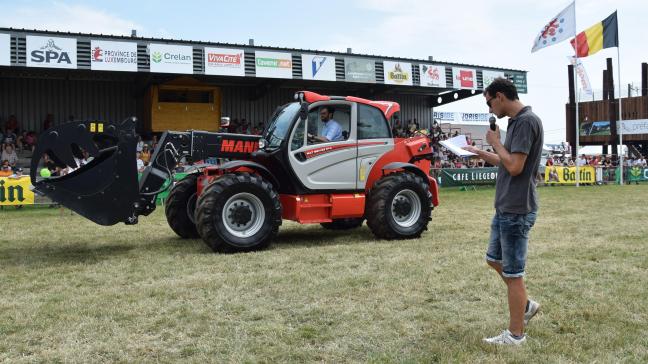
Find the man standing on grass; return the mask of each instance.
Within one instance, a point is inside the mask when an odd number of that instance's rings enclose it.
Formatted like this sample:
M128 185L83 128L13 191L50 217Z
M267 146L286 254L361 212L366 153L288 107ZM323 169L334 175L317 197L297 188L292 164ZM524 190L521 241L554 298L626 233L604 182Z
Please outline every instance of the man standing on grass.
M536 178L540 162L543 143L543 128L540 118L531 111L531 107L520 103L515 85L511 81L503 78L497 78L487 87L483 93L490 112L499 118L510 117L504 144L500 141L500 129L487 131L486 140L493 148L495 153L483 151L473 146L467 146L466 149L477 154L488 163L498 167L498 175L496 185L495 206L496 212L491 224L490 240L486 255L486 261L503 279L507 287L510 318L509 327L499 335L484 339L486 343L504 345L519 345L526 341L524 330L530 319L538 312L540 305L535 301L528 299L524 282L525 268L529 231L535 222L538 208L538 199L536 189Z

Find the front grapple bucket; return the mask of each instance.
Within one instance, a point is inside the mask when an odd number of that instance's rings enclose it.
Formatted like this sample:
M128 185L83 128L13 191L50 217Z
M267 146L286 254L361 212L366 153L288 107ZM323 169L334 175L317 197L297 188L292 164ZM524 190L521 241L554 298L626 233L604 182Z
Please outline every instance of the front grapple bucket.
M71 122L48 129L39 137L31 162L30 175L35 192L45 196L58 203L101 225L111 225L121 222L132 223L136 222L135 209L134 205L138 197L138 180L136 158L137 135L135 133L136 118L129 118L119 124L92 122ZM88 163L80 166L79 162L83 157L85 150ZM55 173L50 176L50 169Z

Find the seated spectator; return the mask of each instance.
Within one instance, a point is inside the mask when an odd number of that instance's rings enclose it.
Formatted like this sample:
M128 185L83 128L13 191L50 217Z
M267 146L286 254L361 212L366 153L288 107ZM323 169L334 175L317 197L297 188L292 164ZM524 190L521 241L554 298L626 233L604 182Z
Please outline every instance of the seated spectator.
M141 158L141 152L136 152L136 161L137 169L138 173L142 173L145 168L145 165L143 160Z
M640 156L637 160L637 166L642 167L647 167L647 163L646 159L642 156Z
M144 143L141 136L139 135L138 134L138 139L136 147L136 151L141 153L143 149Z
M13 168L17 167L18 157L14 150L13 146L10 144L6 144L0 158L0 160L7 161L8 161L9 164L11 168Z
M15 179L19 179L25 177L28 177L23 175L23 169L21 168L17 168L12 175L11 174L8 178Z
M141 158L145 163L147 166L150 161L151 155L151 153L149 147L147 144L144 144L141 153Z
M19 127L17 119L15 115L10 115L6 122L5 129L10 129L17 133L18 133L19 129Z
M8 177L12 175L13 174L11 166L9 165L9 161L7 160L3 160L0 169L0 177Z
M548 182L553 185L552 181L553 182L559 182L559 178L557 170L555 166L550 167L549 176Z
M23 150L29 150L32 152L34 151L37 140L36 134L32 131L27 131L29 132L23 132L23 133L20 139L21 143L21 146Z
M10 144L16 144L18 138L17 137L17 136L13 130L13 129L6 128L5 131L4 135L4 139L1 143L5 145Z
M568 158L567 165L569 167L574 167L575 165L575 164L572 158Z

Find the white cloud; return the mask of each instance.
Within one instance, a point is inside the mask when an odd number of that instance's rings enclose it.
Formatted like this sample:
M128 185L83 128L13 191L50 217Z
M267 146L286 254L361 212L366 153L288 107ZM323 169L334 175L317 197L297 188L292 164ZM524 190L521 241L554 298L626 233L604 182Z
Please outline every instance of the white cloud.
M51 3L39 6L19 6L5 10L0 20L0 26L5 27L45 30L51 31L74 32L117 35L130 35L132 29L142 30L142 26L131 20L123 19L116 15L97 9L82 5L70 5L58 2Z

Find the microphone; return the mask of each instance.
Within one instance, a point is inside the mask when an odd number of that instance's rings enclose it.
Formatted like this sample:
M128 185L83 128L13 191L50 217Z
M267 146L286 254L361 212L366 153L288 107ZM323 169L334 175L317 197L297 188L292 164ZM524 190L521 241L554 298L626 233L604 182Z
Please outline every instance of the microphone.
M496 118L493 116L492 115L489 119L490 128L493 132L494 131L496 130Z

